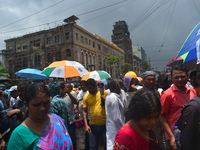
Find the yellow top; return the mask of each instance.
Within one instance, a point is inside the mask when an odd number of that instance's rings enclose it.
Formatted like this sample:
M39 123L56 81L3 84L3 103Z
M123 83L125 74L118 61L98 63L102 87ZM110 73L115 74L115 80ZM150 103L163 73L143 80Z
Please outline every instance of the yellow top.
M106 117L105 106L101 106L101 95L99 90L96 94L90 94L89 92L84 96L83 101L83 108L87 108L89 106L90 122L93 125L102 125L106 124ZM108 91L104 90L104 94L106 97L109 93Z

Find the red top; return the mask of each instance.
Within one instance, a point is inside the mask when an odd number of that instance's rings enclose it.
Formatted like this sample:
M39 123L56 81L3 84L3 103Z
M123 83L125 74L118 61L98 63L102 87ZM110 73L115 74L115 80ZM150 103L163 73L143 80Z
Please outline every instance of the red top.
M118 132L115 139L115 144L113 148L115 150L149 150L150 144L150 142L148 141L135 130L128 125L128 123L124 125Z

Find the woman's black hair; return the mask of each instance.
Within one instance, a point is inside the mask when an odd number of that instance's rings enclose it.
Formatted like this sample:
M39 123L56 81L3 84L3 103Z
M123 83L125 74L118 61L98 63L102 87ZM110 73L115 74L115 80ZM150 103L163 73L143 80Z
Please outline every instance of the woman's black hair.
M45 93L46 95L50 97L50 93L48 88L42 83L30 83L32 84L28 84L26 87L25 92L25 101L27 105L28 105L31 99L35 97L36 97L39 92Z
M125 116L127 121L130 120L138 121L146 116L150 115L152 113L157 112L161 112L162 108L159 97L158 97L156 93L149 90L139 90L133 97L128 107L125 112Z

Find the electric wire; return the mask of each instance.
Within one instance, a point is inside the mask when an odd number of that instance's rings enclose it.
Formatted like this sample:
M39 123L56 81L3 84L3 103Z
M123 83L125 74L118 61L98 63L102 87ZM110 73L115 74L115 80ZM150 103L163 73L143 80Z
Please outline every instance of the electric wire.
M161 52L162 47L163 49L165 39L168 31L169 26L171 22L172 16L173 16L176 5L176 1L177 2L176 0L174 5L173 4L172 6L173 2L171 2L171 6L169 7L175 6L172 8L172 11L169 19L168 24L166 27L166 30L164 34L164 37L161 43L160 47L158 51L155 49L155 50L152 56L152 60L155 56L155 53L158 52ZM169 11L170 13L170 8ZM166 20L167 20L167 19L166 18Z
M116 10L118 10L118 9L130 4L136 0L132 0L132 1L128 3L113 9L110 11L102 14L98 16L92 18L80 23L81 24L83 24L91 21L103 16L108 14Z
M112 6L117 5L121 3L123 3L128 0L125 0L112 4L106 6L96 9L83 13L82 13L75 16L80 16L90 13L98 11Z
M35 19L36 20L29 21L29 23L33 23L34 22L42 19L45 18L58 14L67 10L69 10L76 7L86 3L89 1L90 1L92 0L88 0L84 2L73 6L68 7L70 8L64 9L62 10L49 15ZM22 24L12 27L12 29L18 27L22 26L24 24ZM3 32L6 33L6 31ZM10 32L9 30L8 32Z
M144 14L139 18L140 19L136 21L129 29L130 32L132 30L141 24L150 16L159 8L161 8L159 7L163 5L168 2L164 1L161 1L159 2L155 4L155 3L151 6L150 7L146 13L142 13Z
M17 29L18 30L13 30L2 32L0 32L0 34L10 33L11 32L20 31L26 29L35 28L33 27L38 27L51 24L52 23L54 23L59 22L64 20L62 19L59 20L51 22L38 25L25 28ZM95 11L99 11L97 10L108 8L108 6L110 7L114 5L116 5L123 2L127 1L128 0L125 0L118 2L111 5L109 5L102 7L95 10L90 11L77 15L78 16L85 14L83 15L94 12Z
M25 0L16 4L14 4L11 6L0 10L0 12L2 12L9 9L10 8L17 6L23 3L27 2L27 0Z
M1 29L9 26L21 21L28 18L33 16L48 9L55 6L56 5L57 5L65 0L62 0L49 6L37 12L23 18L8 24L1 27L0 28Z

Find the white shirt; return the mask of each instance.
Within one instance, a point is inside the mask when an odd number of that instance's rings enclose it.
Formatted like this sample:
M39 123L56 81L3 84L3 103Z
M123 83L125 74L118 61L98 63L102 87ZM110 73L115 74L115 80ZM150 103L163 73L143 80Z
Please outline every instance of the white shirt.
M68 112L70 120L70 124L74 123L75 121L74 105L73 101L71 99L67 93L66 94L63 98L63 99L67 105L68 109ZM76 92L72 91L71 90L71 95L75 98L77 98L77 96Z
M11 97L10 100L10 107L11 107L19 100L19 96L15 98Z
M79 101L79 105L78 106L81 117L82 120L83 118L83 98L88 91L83 92L82 90L80 91L79 92L79 93L77 97L78 103ZM88 114L89 114L89 113L88 112ZM89 116L88 117L89 119Z
M124 110L124 106L123 101L121 98L123 96L117 95L119 94L113 93L111 92L106 98L105 102L106 116L106 130L107 146L107 150L112 150L114 145L115 137L120 128L125 124Z

